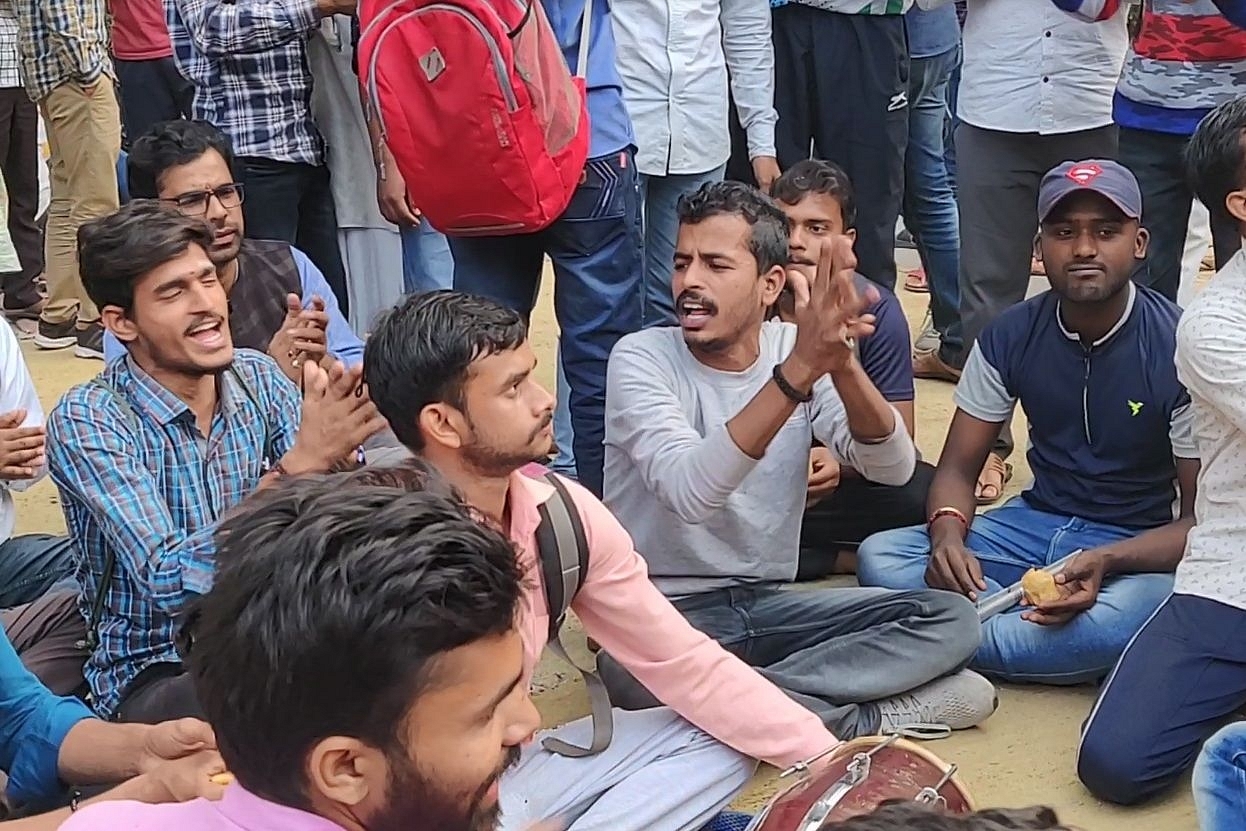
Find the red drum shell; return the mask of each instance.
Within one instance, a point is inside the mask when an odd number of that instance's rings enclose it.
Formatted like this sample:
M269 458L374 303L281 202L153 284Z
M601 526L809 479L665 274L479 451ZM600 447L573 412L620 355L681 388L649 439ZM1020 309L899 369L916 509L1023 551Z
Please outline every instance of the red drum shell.
M951 766L923 747L905 739L897 739L871 757L869 775L849 791L822 823L810 829L803 825L813 805L846 774L855 754L867 751L886 741L887 737L871 736L859 738L843 744L817 765L817 773L807 774L775 796L749 827L749 831L815 831L833 822L869 813L885 802L896 800L913 801L923 787L935 787ZM949 812L957 814L971 813L975 809L972 796L958 777L953 776L939 790Z

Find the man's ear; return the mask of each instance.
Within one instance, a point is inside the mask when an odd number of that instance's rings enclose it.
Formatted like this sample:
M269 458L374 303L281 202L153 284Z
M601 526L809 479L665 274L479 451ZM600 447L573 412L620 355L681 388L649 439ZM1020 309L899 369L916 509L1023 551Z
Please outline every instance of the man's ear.
M1043 254L1041 244L1041 231L1035 235L1032 244L1032 254L1034 259L1040 262L1043 262Z
M376 783L385 783L388 779L387 764L383 753L355 738L332 735L318 742L307 755L307 782L313 802L326 800L349 810L362 804L370 796L379 796L370 792Z
M451 449L459 449L469 442L470 431L466 419L460 410L445 402L435 402L427 405L421 410L417 418L417 425L423 434L426 445L432 443Z
M1246 190L1238 190L1229 193L1226 198L1225 207L1229 214L1240 223L1246 224Z
M100 311L102 324L123 344L129 344L137 338L137 330L133 321L120 306L106 305Z
M786 283L786 271L783 266L776 265L761 275L762 300L765 308L769 308L775 304Z
M849 228L844 231L844 235L850 239L854 246L857 239L857 230L854 228Z
M1140 260L1145 259L1149 246L1149 242L1150 238L1148 229L1140 227L1136 236L1135 249L1135 259Z

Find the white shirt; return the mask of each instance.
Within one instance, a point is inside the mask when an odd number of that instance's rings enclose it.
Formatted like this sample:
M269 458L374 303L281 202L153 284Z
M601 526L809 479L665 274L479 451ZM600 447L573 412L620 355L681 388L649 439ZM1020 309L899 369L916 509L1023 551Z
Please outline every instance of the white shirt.
M16 336L9 325L0 320L0 415L20 409L26 409L26 417L22 424L23 428L44 425L44 414L33 382L26 365ZM11 491L24 490L46 474L46 467L40 469L33 480L0 480L0 541L8 540L13 534L16 513Z
M962 120L978 128L1018 133L1062 134L1104 127L1113 123L1112 102L1128 46L1127 3L1109 20L1091 24L1059 10L1051 0L969 0L963 34L963 63L957 113Z
M637 139L637 170L647 175L706 173L726 163L730 155L728 116L728 76L740 121L746 132L750 158L775 155L774 61L768 0L614 0L610 7L617 46L617 66L622 79L624 97Z
M819 438L839 461L880 484L902 486L912 477L917 451L897 414L892 435L880 443L864 444L852 438L842 400L828 376L814 383L812 400L797 407L757 460L747 456L735 443L725 427L771 379L774 365L783 361L795 346L796 326L772 321L762 324L758 361L742 372L725 372L706 367L691 354L678 327L657 327L626 335L614 348L608 364L605 421L605 503L632 536L655 584L669 596L689 595L740 584L792 582L796 574L811 442Z
M1196 525L1188 534L1185 554L1177 569L1174 592L1204 597L1246 610L1246 302L1246 250L1238 253L1190 304L1178 326L1176 356L1177 374L1191 395L1194 438L1201 462L1195 506Z

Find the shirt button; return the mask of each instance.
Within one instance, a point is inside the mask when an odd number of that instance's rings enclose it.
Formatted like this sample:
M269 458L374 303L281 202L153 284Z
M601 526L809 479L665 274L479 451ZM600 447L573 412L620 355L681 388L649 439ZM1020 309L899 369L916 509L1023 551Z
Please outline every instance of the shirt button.
M1050 37L1052 36L1052 32L1049 30L1045 32L1045 37Z
M1049 77L1047 76L1043 76L1042 78L1042 82L1044 83L1048 83L1049 81Z

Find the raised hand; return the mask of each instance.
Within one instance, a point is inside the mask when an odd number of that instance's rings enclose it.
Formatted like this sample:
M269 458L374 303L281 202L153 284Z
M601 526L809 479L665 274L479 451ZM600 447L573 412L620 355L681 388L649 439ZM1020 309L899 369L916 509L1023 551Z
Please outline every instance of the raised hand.
M326 368L311 361L301 365L304 394L299 432L289 460L283 459L283 464L290 473L327 471L353 456L364 441L388 426L371 400L362 381L362 366L347 368L339 361L334 361ZM290 461L297 469L290 469Z
M32 480L46 463L45 428L41 426L22 427L28 413L24 408L0 415L0 479L9 480Z
M877 292L871 288L865 293L857 289L855 277L856 260L850 238L841 235L825 239L818 252L818 265L811 281L797 270L789 270L787 277L792 288L797 336L792 355L809 366L819 375L835 372L846 367L854 359L856 340L874 332L874 316L863 312L869 305L877 300Z
M299 383L302 378L302 365L307 362L320 362L327 354L327 335L328 317L323 299L315 295L309 307L305 309L298 295L292 293L287 295L287 314L280 328L269 342L268 353L292 381Z

